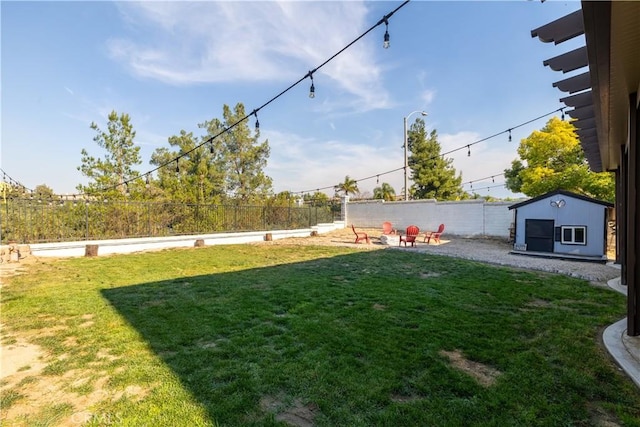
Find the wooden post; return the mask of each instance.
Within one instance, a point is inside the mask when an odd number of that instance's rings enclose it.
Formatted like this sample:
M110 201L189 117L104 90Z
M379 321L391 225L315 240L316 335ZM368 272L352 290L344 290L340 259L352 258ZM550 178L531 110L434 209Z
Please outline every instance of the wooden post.
M272 233L266 233L264 239L266 241L272 241Z
M88 257L98 256L98 251L99 245L94 244L90 244L85 246L85 256Z

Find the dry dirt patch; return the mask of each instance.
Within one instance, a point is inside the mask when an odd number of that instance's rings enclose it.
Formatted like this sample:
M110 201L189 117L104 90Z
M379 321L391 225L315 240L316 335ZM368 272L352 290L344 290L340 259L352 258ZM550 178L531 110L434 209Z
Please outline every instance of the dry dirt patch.
M266 396L261 399L260 404L263 411L267 412L276 413L275 419L295 427L313 427L315 418L319 410L318 406L314 403L304 404L298 399L294 400L291 405L287 405L281 400L271 396Z
M479 383L485 387L493 385L501 373L497 370L493 368L478 362L472 361L464 357L461 351L457 350L451 351L440 350L440 354L447 357L453 367L460 370L473 377Z
M19 338L15 343L7 345L2 344L2 351L0 354L0 380L10 385L16 384L26 377L39 374L46 365L43 361L44 354L39 346L31 344ZM1 387L4 391L5 386Z
M25 338L12 335L3 337L4 342L0 354L0 393L4 396L15 396L7 407L3 407L0 419L0 425L29 426L28 419L52 407L65 404L72 408L69 414L46 421L49 426L76 426L92 419L93 415L89 410L103 400L114 401L123 397L141 399L150 391L138 386L130 386L120 391L108 390L106 386L110 378L105 371L96 371L97 366L92 366L93 369L74 369L57 376L41 374L49 363L50 355L39 346L28 342ZM110 355L106 350L101 350L96 357L102 360L114 360L114 356ZM74 344L75 337L69 337L68 344ZM64 361L65 357L61 356L56 359ZM85 389L85 392L76 392L80 389ZM97 363L90 365L101 365Z
M314 245L323 246L348 246L371 250L387 248L388 246L381 244L379 238L382 234L381 229L373 228L357 228L358 232L363 232L368 234L371 243L361 242L355 244L355 236L350 227L348 228L340 229L314 236L300 237L293 237L253 243L254 244L283 245L310 246Z

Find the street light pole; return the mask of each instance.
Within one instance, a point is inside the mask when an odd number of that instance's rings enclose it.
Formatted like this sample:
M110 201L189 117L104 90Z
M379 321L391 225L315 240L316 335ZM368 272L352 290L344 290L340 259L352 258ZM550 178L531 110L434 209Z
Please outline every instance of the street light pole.
M423 116L427 116L427 112L417 110L410 113L404 118L404 200L407 201L408 199L408 181L407 177L408 165L408 141L407 122L409 117L415 113L419 113Z

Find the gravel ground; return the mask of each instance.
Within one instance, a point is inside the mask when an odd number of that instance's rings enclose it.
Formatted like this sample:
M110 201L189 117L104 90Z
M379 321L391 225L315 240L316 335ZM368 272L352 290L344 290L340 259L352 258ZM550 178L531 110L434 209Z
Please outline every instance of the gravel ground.
M608 263L602 263L548 258L511 254L512 245L504 240L475 238L471 239L454 236L444 236L440 245L418 242L416 247L401 248L382 245L379 239L382 232L378 229L356 229L368 234L372 240L370 244L354 243L355 237L350 229L344 229L312 237L283 239L264 243L272 244L317 245L350 246L365 250L378 250L383 249L410 250L484 262L498 265L563 274L601 284L605 284L609 280L620 276L619 266Z
M620 267L609 263L604 263L539 257L509 253L512 245L504 241L497 241L486 239L460 239L445 241L440 245L431 245L423 244L418 246L418 250L430 253L455 257L501 265L533 270L537 270L568 275L574 277L588 280L592 282L605 284L609 280L620 276Z

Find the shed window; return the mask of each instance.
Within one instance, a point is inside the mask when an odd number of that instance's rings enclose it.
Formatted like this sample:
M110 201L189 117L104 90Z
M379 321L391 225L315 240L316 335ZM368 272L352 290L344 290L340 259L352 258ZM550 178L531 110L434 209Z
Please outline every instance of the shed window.
M564 244L582 245L586 245L586 226L562 226L562 236L561 243Z

